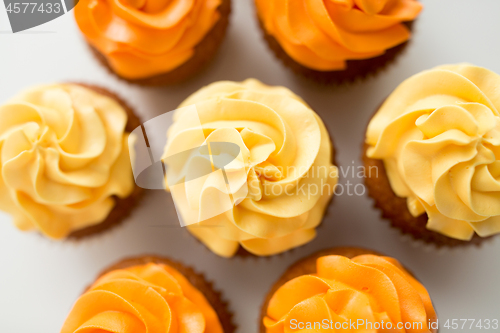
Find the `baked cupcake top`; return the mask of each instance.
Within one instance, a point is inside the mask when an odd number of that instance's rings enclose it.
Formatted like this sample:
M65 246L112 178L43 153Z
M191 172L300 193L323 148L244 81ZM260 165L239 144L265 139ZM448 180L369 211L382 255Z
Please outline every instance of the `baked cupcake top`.
M127 135L124 131L127 120L127 114L120 104L111 98L78 85L68 84L56 84L35 87L21 93L0 107L0 117L2 121L0 127L0 209L11 214L17 227L22 230L37 230L51 238L63 238L73 231L96 224L104 220L114 205L113 196L126 197L132 192L134 185L128 149Z
M410 38L410 31L402 22L414 20L422 10L422 6L417 0L296 0L292 1L272 0L255 0L259 17L266 33L275 38L287 54L298 63L308 68L321 71L345 70L347 60L356 60L372 58L383 54L389 49L405 42Z
M77 300L63 326L61 333L72 333L99 330L99 332L170 333L184 332L193 333L222 333L223 330L216 313L203 294L192 285L183 275L173 268L165 264L150 263L122 269L114 270L102 276Z
M415 217L427 212L428 218L427 228L453 238L470 241L475 232L483 238L500 232L500 131L500 76L486 69L466 64L442 66L422 72L406 80L394 91L377 112L368 126L366 141L370 147L367 152L368 157L382 159L392 188L396 195L406 198L409 211Z
M106 58L111 68L122 77L129 79L140 79L168 72L178 67L187 61L193 56L195 47L211 29L220 17L218 10L221 0L178 0L174 1L158 0L81 0L74 9L76 21L89 44Z
M399 332L430 332L428 323L433 323L437 317L428 293L424 287L404 269L398 261L392 258L368 254L349 258L337 255L329 255L318 258L316 262L316 273L299 276L285 283L278 288L269 300L263 322L266 332L288 332L294 329L320 329L340 331L350 329L354 332L378 332L390 328L402 328ZM414 329L405 329L405 325Z
M333 193L338 177L338 170L332 163L332 145L325 126L317 114L300 98L284 87L269 87L252 78L241 83L225 81L212 84L195 93L182 103L175 115L175 121L168 132L168 140L164 156L167 167L167 181L178 211L191 233L218 255L230 257L236 253L240 245L252 254L264 256L279 253L308 242L315 237L315 228L321 222L324 210ZM233 161L225 167L227 182L221 172L213 172L206 176L197 178L191 175L200 172L200 165L207 159L207 154L188 155L181 161L169 161L168 157L178 152L219 142L230 143L239 148ZM175 179L191 179L172 186Z

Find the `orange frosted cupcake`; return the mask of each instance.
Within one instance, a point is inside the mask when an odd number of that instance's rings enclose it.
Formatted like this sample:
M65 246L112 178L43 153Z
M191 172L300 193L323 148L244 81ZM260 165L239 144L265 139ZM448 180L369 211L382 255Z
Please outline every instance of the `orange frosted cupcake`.
M330 331L369 332L382 332L396 330L400 332L421 332L434 333L438 331L437 316L427 290L395 259L379 255L375 252L357 248L334 248L316 253L292 265L273 286L265 298L260 317L260 333L272 333L288 332L293 330Z
M205 278L188 267L164 257L151 257L147 256L124 260L108 268L86 291L75 303L62 328L60 333L71 333L97 331L101 332L166 333L232 333L235 329L232 320L232 314L228 312L226 303L222 300L220 295Z
M455 246L479 244L489 237L500 233L500 114L500 75L486 69L468 64L458 64L437 67L417 74L404 81L387 99L377 111L369 123L366 134L363 158L368 176L365 181L370 195L381 210L384 217L388 218L393 226L417 239L440 246Z
M176 83L195 75L214 56L225 35L230 11L230 0L181 0L175 1L157 0L83 0L74 8L76 21L86 40L100 62L116 75L130 82L145 85L159 85Z
M100 87L76 84L52 84L34 87L23 91L0 107L0 170L0 210L10 214L16 227L24 231L34 230L52 239L62 239L66 237L81 237L101 232L123 221L140 198L141 189L135 185L132 170L128 144L129 133L141 124L132 109L116 95Z
M271 0L255 0L259 20L265 39L272 50L286 65L299 74L323 83L336 83L349 82L375 72L393 60L405 47L411 36L412 22L417 18L423 6L416 0L316 0L312 1L302 0L293 1Z

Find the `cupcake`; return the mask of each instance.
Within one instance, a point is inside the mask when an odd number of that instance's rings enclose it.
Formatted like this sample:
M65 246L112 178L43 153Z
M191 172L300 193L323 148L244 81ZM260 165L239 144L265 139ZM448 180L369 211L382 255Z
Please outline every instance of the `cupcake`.
M280 253L304 244L313 239L337 184L339 170L333 165L334 155L333 147L325 126L317 114L299 97L286 88L266 86L253 78L240 83L225 81L214 83L193 94L180 105L174 116L174 122L169 129L163 159L166 166L166 180L182 224L199 240L215 253L224 257L249 254L257 256L268 256ZM226 162L215 160L229 156ZM227 145L225 150L218 147L221 143Z
M113 73L126 81L143 85L163 85L177 83L190 77L198 72L213 58L225 35L230 11L230 0L189 0L167 1L145 0L137 3L131 0L81 0L75 8L75 19L88 44L98 60Z
M369 123L366 135L363 158L367 175L366 182L369 194L375 199L376 205L395 227L417 239L440 246L456 246L480 243L490 236L500 233L500 116L500 76L486 69L467 64L457 64L438 67L418 74L404 81L387 99L377 111Z
M197 273L190 268L167 258L147 256L124 260L108 268L80 297L74 305L61 329L61 333L97 332L172 333L176 332L195 333L232 333L235 329L227 305L221 298L220 293L214 290L211 283L207 282L203 275Z
M384 332L388 331L409 332L438 332L437 316L428 293L424 286L395 259L379 255L371 251L357 248L334 248L316 253L294 264L279 278L265 298L260 317L260 333L289 332L293 330L315 331Z
M376 72L394 60L406 46L411 36L412 24L422 9L422 5L416 0L327 0L307 1L255 0L259 22L265 39L269 46L284 64L298 74L323 83L341 83L350 82Z
M138 119L127 105L113 93L99 87L76 84L54 84L35 87L22 92L0 107L0 169L0 210L9 213L13 218L15 226L23 231L34 230L52 239L61 239L67 237L81 237L100 232L120 222L128 215L140 196L140 190L134 183L128 147L128 133L141 124Z

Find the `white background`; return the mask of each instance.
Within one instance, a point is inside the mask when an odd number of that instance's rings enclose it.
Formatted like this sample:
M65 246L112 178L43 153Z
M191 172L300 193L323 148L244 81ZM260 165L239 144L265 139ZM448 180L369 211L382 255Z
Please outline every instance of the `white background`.
M21 233L13 227L9 216L0 214L0 332L16 333L33 332L58 332L74 301L103 268L127 256L145 254L165 255L193 266L215 282L229 300L241 333L256 332L259 308L265 293L287 266L302 257L323 248L343 245L360 246L374 249L395 257L412 270L428 289L438 312L441 325L449 318L500 319L499 301L500 297L500 238L487 243L481 248L437 251L431 247L416 245L383 222L367 196L342 196L335 198L315 240L307 245L288 253L268 259L226 259L217 257L192 238L186 230L179 227L170 197L162 191L150 191L140 206L123 225L100 236L81 242L54 242L32 233ZM65 81L78 81L98 84L116 91L128 99L145 121L164 112L172 110L191 93L205 85L218 80L239 80L255 77L268 84L286 86L304 98L322 117L334 139L338 151L337 162L344 168L360 164L360 150L366 124L377 106L402 80L422 70L446 63L470 62L500 73L500 0L438 0L424 1L425 9L417 23L412 43L405 54L387 70L375 77L349 87L320 87L296 77L276 60L263 41L255 20L252 0L233 0L233 11L227 37L212 65L204 72L182 85L164 88L146 88L129 85L108 74L92 57L75 25L72 13L23 33L11 34L4 8L0 4L0 102L4 101L25 87L41 83ZM341 183L362 181L347 176L341 179ZM481 332L475 328L469 332Z

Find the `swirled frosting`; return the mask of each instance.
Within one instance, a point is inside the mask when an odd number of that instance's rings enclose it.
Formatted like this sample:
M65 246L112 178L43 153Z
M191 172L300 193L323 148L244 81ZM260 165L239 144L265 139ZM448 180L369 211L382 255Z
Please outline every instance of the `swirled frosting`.
M428 293L425 288L404 269L398 261L392 258L373 255L362 255L350 259L343 256L331 255L322 257L317 260L317 270L315 274L303 275L286 282L271 296L263 322L268 333L291 332L295 326L301 325L306 329L308 324L313 328L314 323L324 323L333 328L341 328L342 323L347 323L347 329L339 329L334 331L365 332L380 332L385 330L370 329L383 322L386 329L389 321L395 329L399 323L401 328L406 324L419 329L394 330L400 332L430 332L428 323L434 323L437 318ZM348 322L360 323L360 326L353 328Z
M218 255L229 257L235 254L240 245L249 252L261 256L276 254L306 243L316 237L315 229L321 221L326 206L334 191L338 178L338 170L332 163L332 145L324 124L305 102L286 88L266 86L253 78L240 83L225 81L214 83L196 92L181 104L182 108L176 111L174 123L169 130L165 156L172 150L181 151L190 149L189 143L198 135L193 115L189 110L194 105L197 111L201 133L200 144L223 142L235 144L240 148L239 158L226 168L226 175L230 181L227 189L223 178L216 172L200 178L170 187L177 209L191 233ZM167 161L167 182L171 182L168 174L180 168L182 172L175 178L192 179L189 174L201 163L198 157L190 157L180 166L175 166ZM206 213L215 208L220 208L223 200L221 193L230 194L233 201L217 215Z
M386 50L401 44L410 38L410 31L402 22L414 20L422 9L422 5L415 0L295 0L291 1L273 0L255 0L260 19L267 33L275 38L287 54L297 62L306 67L320 71L330 71L346 69L346 60L356 60L372 58L384 54Z
M74 10L77 24L91 46L97 49L107 60L112 69L121 76L130 79L144 78L168 72L178 67L187 61L193 56L195 47L213 27L221 15L217 9L222 0L80 0Z
M476 233L483 238L500 232L500 114L500 76L486 69L465 64L438 67L418 74L406 80L395 90L378 111L369 124L366 141L371 147L368 151L369 157L383 160L393 190L398 196L407 198L408 208L412 215L418 216L426 212L429 218L427 228L456 239L468 240Z
M151 263L112 271L99 278L77 301L64 323L61 333L105 332L114 333L219 333L223 331L217 315L203 294L192 285L183 275L168 265Z
M65 237L72 231L103 222L114 205L113 196L126 197L132 192L134 184L127 144L127 136L124 131L127 120L127 113L115 100L78 85L66 84L56 84L36 87L21 93L0 107L0 209L11 214L17 227L22 230L37 230L49 237L57 239Z

